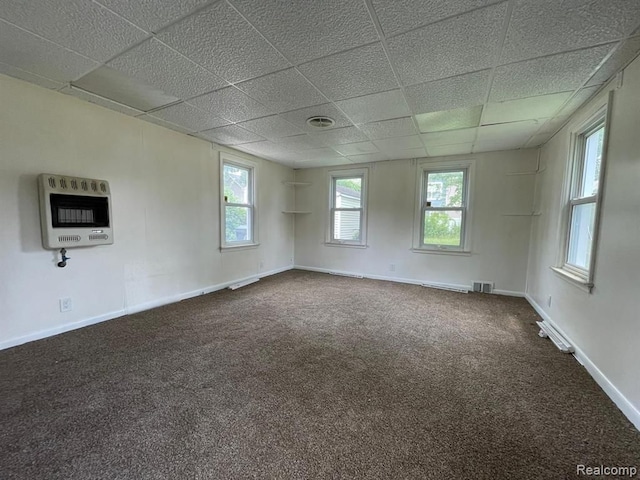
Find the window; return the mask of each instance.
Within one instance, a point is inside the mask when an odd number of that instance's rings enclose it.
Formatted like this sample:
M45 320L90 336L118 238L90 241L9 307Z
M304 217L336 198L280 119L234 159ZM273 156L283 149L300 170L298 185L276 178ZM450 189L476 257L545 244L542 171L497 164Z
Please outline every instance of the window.
M601 194L604 165L606 138L606 108L602 108L591 120L586 123L574 134L573 151L573 159L570 179L569 196L567 205L568 221L566 232L566 241L563 270L588 287L592 286L595 249L598 226L598 216Z
M451 252L466 252L468 242L467 238L469 182L470 163L464 164L424 164L419 167L419 175L420 179L418 203L416 210L416 237L414 241L414 250L424 251Z
M330 173L330 193L331 197L330 212L330 221L329 244L366 246L366 207L367 169L359 170L339 171Z
M255 217L254 166L241 160L222 157L221 166L221 187L222 192L221 211L222 247L229 247L256 244L255 235Z

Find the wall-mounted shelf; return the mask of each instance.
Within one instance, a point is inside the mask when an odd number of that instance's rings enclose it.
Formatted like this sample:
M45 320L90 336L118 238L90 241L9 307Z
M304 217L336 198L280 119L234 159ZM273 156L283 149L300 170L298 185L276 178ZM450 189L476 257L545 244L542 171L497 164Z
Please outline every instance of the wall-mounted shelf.
M287 181L282 182L286 185L296 187L305 186L309 186L312 184L309 182L303 182Z
M309 211L302 211L284 210L286 211L282 211L282 213L287 214L309 214L313 212Z

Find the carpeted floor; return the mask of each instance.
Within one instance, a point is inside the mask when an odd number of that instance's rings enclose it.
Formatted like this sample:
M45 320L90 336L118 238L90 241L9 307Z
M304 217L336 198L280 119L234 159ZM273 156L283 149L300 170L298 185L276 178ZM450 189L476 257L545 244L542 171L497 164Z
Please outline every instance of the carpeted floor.
M548 341L537 337L536 314L524 299L478 294L459 294L413 286L291 270L235 291L222 291L0 352L0 479L217 479L280 478L558 479L575 477L576 465L640 465L640 435L571 355L563 355Z

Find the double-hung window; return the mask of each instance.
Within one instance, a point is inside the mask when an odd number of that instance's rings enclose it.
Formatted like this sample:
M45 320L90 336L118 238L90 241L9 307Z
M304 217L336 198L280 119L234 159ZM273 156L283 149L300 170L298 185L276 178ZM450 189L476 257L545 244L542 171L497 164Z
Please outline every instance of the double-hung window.
M230 247L256 244L255 231L255 167L251 164L235 158L221 157L221 164L221 213L222 247Z
M357 169L359 170L338 171L330 172L330 219L329 244L366 246L366 216L367 169Z
M598 228L598 220L602 189L606 141L606 107L603 107L600 111L581 127L573 136L573 157L567 207L567 215L566 244L564 250L564 261L561 273L567 273L588 287L592 286L596 244Z

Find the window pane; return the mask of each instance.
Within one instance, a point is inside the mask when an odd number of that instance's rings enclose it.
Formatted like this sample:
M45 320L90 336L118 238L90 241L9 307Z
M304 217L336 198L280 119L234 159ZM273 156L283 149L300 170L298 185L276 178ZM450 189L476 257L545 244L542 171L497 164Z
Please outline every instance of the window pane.
M457 246L461 246L461 235L462 211L425 211L423 243L426 245L434 245Z
M426 191L426 201L432 203L427 206L435 207L461 207L463 201L464 175L464 171L455 171L451 172L438 172L428 173Z
M353 178L341 178L335 179L335 189L334 208L361 208L361 201L362 179L361 177L355 177Z
M360 231L360 225L361 211L334 211L334 223L333 240L353 241L360 241L361 236Z
M580 197L587 197L597 194L604 137L604 126L587 137L585 141L585 155L582 175Z
M587 270L589 269L590 264L595 216L595 203L589 203L585 204L572 206L572 211L569 242L568 263Z
M252 239L251 224L251 209L247 207L243 207L225 206L225 238L227 243L234 242L249 241Z
M249 177L249 169L238 167L233 165L225 164L224 167L224 195L226 196L229 203L236 203L249 204L249 194L250 190Z

